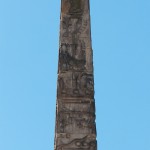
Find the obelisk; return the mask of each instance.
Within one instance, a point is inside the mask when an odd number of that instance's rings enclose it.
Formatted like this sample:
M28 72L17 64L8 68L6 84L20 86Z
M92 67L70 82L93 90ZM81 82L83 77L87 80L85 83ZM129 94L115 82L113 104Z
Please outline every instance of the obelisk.
M58 75L57 94L56 116L55 139L55 150L97 150L96 134L95 115L94 85L93 68L93 59L91 41L90 13L89 0L61 0L60 32L59 55Z

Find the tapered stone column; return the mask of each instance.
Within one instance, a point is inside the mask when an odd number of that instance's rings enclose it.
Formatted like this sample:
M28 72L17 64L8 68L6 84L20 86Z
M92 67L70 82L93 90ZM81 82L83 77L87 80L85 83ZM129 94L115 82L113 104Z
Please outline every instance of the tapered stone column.
M60 29L59 57L58 74L57 99L56 114L55 144L55 150L97 150L96 136L95 115L94 87L93 68L93 60L91 41L90 17L89 4L89 0L61 0L61 6Z

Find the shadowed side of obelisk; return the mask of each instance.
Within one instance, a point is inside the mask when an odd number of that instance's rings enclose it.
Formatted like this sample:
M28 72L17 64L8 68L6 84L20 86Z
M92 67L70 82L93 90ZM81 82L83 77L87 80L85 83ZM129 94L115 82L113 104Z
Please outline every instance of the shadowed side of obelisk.
M56 120L55 141L55 150L97 150L96 137L95 114L94 88L93 67L91 39L90 18L89 4L89 0L61 0L61 11L60 34L59 59L58 77L57 96Z

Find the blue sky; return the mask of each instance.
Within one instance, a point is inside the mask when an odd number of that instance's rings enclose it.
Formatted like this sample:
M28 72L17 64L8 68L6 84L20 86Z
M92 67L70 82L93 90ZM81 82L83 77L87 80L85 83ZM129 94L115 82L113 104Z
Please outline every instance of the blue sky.
M57 68L58 60L59 24L60 8L60 0L0 0L0 150L53 150L54 144L55 108L56 98ZM94 58L95 91L98 150L150 150L150 0L97 0L91 1L91 12L92 38Z

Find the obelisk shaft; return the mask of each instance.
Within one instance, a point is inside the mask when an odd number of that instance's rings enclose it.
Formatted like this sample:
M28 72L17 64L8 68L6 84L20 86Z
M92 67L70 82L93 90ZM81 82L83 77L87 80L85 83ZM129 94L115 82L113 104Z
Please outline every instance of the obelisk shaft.
M60 35L59 58L58 78L57 95L56 119L55 142L55 150L97 150L96 137L95 114L94 88L93 67L93 59L91 41L90 17L89 4L89 0L61 0L61 12Z

